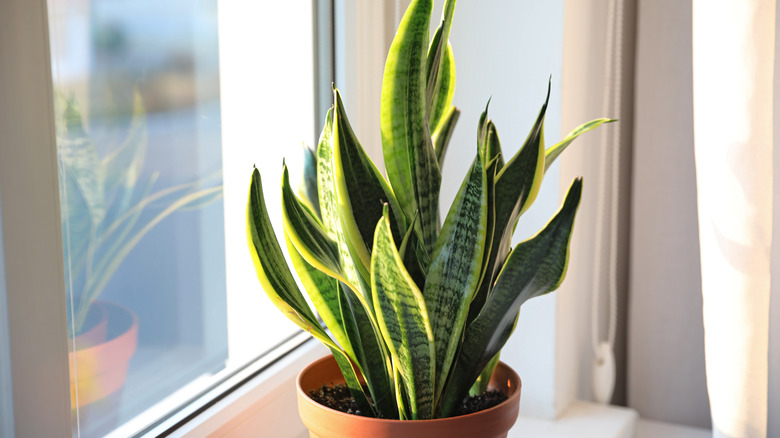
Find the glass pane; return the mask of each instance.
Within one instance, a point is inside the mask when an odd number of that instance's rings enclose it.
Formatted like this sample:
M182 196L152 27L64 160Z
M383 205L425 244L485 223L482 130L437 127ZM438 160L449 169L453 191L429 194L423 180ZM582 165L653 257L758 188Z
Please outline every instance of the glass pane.
M14 436L14 426L10 350L10 343L8 321L7 296L5 272L4 249L2 227L2 213L0 210L0 437L10 436Z
M65 264L69 311L71 390L75 436L128 436L164 417L296 332L260 290L246 246L245 217L246 192L253 163L257 163L265 180L279 181L282 157L296 158L302 142L313 142L313 47L311 3L286 6L220 4L217 15L217 0L49 0L49 6ZM283 28L304 29L288 38L286 48L272 42ZM270 69L257 59L273 59L291 69ZM279 206L278 196L269 196L270 208ZM280 231L280 214L274 215L276 229ZM296 117L281 119L287 110Z

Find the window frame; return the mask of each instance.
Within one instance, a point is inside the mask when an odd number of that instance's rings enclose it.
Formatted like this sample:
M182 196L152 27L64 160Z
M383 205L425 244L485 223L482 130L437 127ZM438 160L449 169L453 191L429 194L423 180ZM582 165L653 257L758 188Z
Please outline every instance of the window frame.
M0 130L3 134L3 144L0 148L0 185L2 192L2 220L4 243L5 263L8 309L8 321L15 433L19 436L60 436L71 429L70 396L66 318L66 302L59 205L58 179L53 107L53 90L50 59L47 9L45 0L9 0L0 3L0 103ZM46 421L41 421L41 412L45 412Z
M0 197L5 253L15 430L17 436L62 436L71 434L70 391L67 352L66 307L58 190L56 143L54 131L53 97L46 0L5 0L0 3L0 128L4 140L0 148ZM306 431L298 417L295 401L294 381L299 370L327 351L302 333L282 345L283 349L299 345L287 353L264 357L205 395L200 406L192 410L175 413L167 420L142 431L145 435L176 436L204 436L213 433L244 430L288 423L294 425L295 436L304 436ZM344 95L351 110L353 126L357 132L371 132L376 121L370 115L379 110L370 105L381 91L371 85L384 66L384 50L377 50L379 45L388 46L395 31L398 10L404 10L410 0L393 0L391 8L384 4L354 0L311 1L317 7L316 36L326 29L331 31L329 38L317 40L317 71L330 71L329 76L321 75L315 79L319 87L315 123L317 133L330 97L328 85L336 79L342 89L354 88ZM573 349L577 341L576 334L552 332L553 341L558 348ZM568 374L555 363L557 392L573 391L564 377ZM575 394L558 395L558 415L571 404ZM381 145L364 144L372 158L381 157ZM345 41L363 43L348 48ZM329 46L332 56L322 56ZM47 421L41 421L41 413L45 413ZM546 323L554 328L555 320Z
M14 433L18 436L70 436L72 432L68 346L62 234L60 220L58 167L54 121L53 89L47 0L8 0L0 3L0 104L0 131L4 135L0 150L0 208L4 254L13 254L5 259L5 274L8 316L8 334L12 391ZM230 427L240 412L281 385L293 383L300 369L326 352L306 334L300 333L282 342L279 346L205 393L191 404L141 431L137 435L181 436L206 434L205 430ZM322 90L316 98L318 105L314 110L318 120L324 116L323 99L330 95L328 84L333 82L336 68L333 62L333 2L311 1L314 6L315 56L316 85ZM283 408L297 421L297 411L293 403ZM47 421L41 421L42 412ZM306 429L300 424L300 433Z

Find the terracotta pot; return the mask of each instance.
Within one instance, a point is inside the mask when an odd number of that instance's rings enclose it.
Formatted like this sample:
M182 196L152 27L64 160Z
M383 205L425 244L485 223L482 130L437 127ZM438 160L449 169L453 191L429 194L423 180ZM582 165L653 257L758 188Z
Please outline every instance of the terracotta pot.
M69 352L71 393L71 404L72 408L85 406L105 398L121 389L126 379L129 362L137 347L138 331L138 320L136 315L127 309L118 305L106 302L97 301L92 305L103 308L100 312L105 319L96 325L101 332L90 336L90 341L103 339L94 345L83 348L87 342L82 343L77 341L77 350Z
M312 363L301 372L297 380L298 404L300 417L308 429L312 438L399 438L505 438L518 416L520 392L520 379L512 369L502 362L497 366L489 384L489 388L501 391L508 396L508 400L495 407L467 415L442 419L411 421L405 421L370 418L348 414L328 408L312 400L308 395L310 390L315 390L326 384L335 384L344 383L344 379L333 357L327 356Z
M108 322L107 309L103 302L97 301L89 309L82 331L73 338L73 342L68 344L72 352L74 345L77 350L85 349L105 342L108 335Z

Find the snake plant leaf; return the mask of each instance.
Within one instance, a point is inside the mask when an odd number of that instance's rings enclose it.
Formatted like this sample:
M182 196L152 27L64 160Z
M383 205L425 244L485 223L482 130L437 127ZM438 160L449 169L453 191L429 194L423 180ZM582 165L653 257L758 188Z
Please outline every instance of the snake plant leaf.
M446 218L433 254L423 292L435 340L436 364L436 400L442 390L459 344L469 310L469 306L476 291L481 274L487 224L487 178L478 153L469 172L463 182Z
M133 113L128 133L121 146L101 160L105 172L105 187L106 193L123 185L125 189L124 197L127 197L140 179L147 148L147 134L146 113L142 98L139 91L135 89L133 107Z
M355 350L355 362L364 377L372 398L377 415L381 418L396 419L400 416L395 402L394 385L392 379L392 367L389 353L386 348L378 328L369 317L361 303L351 291L339 281L338 286L338 299L345 329Z
M553 163L564 150L580 135L590 131L606 123L616 122L618 119L598 118L590 121L579 126L573 130L562 140L558 143L552 146L545 151L545 166L544 171L546 172Z
M419 230L423 247L428 254L432 253L438 230L438 201L441 182L441 173L433 146L426 115L426 56L429 34L429 25L432 9L432 0L413 0L403 17L389 51L384 72L381 97L381 133L387 176L405 216L409 218L420 211Z
M486 155L484 151L486 147L488 127L488 123L490 119L488 117L489 106L491 102L492 98L491 96L487 101L485 109L481 114L478 122L477 133L477 137L478 151L482 158ZM485 160L483 163L487 163Z
M480 273L479 286L471 302L467 322L470 323L477 315L481 309L486 299L490 289L493 272L491 268L495 263L496 254L491 251L496 239L495 232L495 180L498 169L500 155L493 158L487 166L485 170L487 193L487 214L485 244Z
M455 63L451 45L449 43L449 36L452 24L456 0L447 0L444 5L441 23L437 29L431 42L428 52L426 66L426 105L430 130L436 130L445 112L451 105L453 99L455 86Z
M350 125L339 90L334 89L333 154L338 210L346 239L353 252L358 256L355 261L363 264L360 270L367 273L370 262L374 231L377 222L382 215L384 202L390 205L391 227L395 239L400 240L402 230L404 230L404 216L389 185L369 157L359 142Z
M488 387L490 379L500 359L500 351L487 364L469 391L469 395L477 395L485 393ZM517 325L519 318L519 311L516 316L512 327L510 331L510 337Z
M336 242L329 238L325 230L311 211L306 208L295 195L291 186L287 166L283 164L282 189L282 208L284 228L286 234L304 259L317 269L333 277L339 277L341 272L338 249Z
M318 165L317 160L317 150L303 143L302 151L303 157L303 175L301 183L298 188L298 195L300 199L306 203L313 212L315 212L317 217L321 218L319 203L317 169Z
M490 360L472 386L469 391L469 396L475 396L480 395L485 393L488 387L490 379L500 359L500 351Z
M61 199L70 200L69 191L76 191L80 192L73 195L80 198L86 204L87 210L70 212L69 217L75 225L80 220L91 226L90 231L94 232L96 228L103 220L106 214L105 191L105 175L97 149L84 127L82 116L77 104L73 98L69 98L60 104L64 105L62 118L64 127L57 140L57 151L61 167L65 169L72 178L67 191L61 186Z
M359 407L366 412L374 412L360 384L357 372L346 353L335 344L320 325L302 295L286 263L269 218L263 195L261 177L256 167L253 171L247 209L247 230L249 247L259 281L274 305L278 308L294 323L324 344L332 352L349 388Z
M422 265L427 263L422 263L419 258L419 255L422 254L417 236L414 231L415 224L419 216L416 214L413 218L407 230L399 247L399 254L407 271L421 291L424 287L426 275Z
M86 299L91 303L106 286L122 262L143 237L161 221L178 210L194 203L198 203L200 199L210 197L222 191L222 186L217 186L192 193L188 193L169 205L140 228L123 240L115 242L112 253L103 258L94 270L98 275L91 276L84 287Z
M412 419L429 419L433 417L435 356L434 339L424 298L417 286L404 267L393 239L389 224L389 216L385 208L385 213L377 224L371 262L371 285L378 325L400 375L409 398L409 412Z
M355 353L351 342L345 331L339 300L339 281L316 269L304 259L291 241L285 229L285 240L291 262L313 305L325 325L331 332L336 341L350 358L355 360Z
M543 127L545 115L550 93L550 83L548 89L546 100L524 144L511 160L505 164L496 177L494 198L495 212L494 235L490 253L488 269L490 277L486 280L489 294L499 270L508 254L511 243L511 237L520 214L531 205L539 191L544 173L544 150ZM486 145L488 138L488 121L485 115L485 120L480 122L480 131Z
M316 153L318 199L323 227L331 239L338 241L339 220L338 206L338 202L335 185L335 180L333 164L333 108L330 108L327 112L324 126L318 142Z
M483 157L482 156L483 163L489 163L493 158L498 158L497 165L497 170L500 171L505 165L503 157L501 145L496 126L495 125L492 120L489 120L487 127L487 137Z
M339 210L339 203L336 185L336 174L334 160L334 128L333 107L327 113L323 130L318 143L317 154L317 171L318 195L323 228L329 237L337 243L341 267L343 276L351 288L359 291L366 298L370 292L370 287L361 286L367 282L359 272L345 236L341 222L341 214Z
M438 163L441 168L453 133L461 111L454 106L451 107L434 133L432 139L434 146Z
M478 316L466 329L461 350L444 398L442 414L446 416L451 415L455 407L468 391L486 365L501 349L511 333L513 325L521 305L529 299L548 293L558 288L565 276L569 255L569 244L574 221L581 196L582 182L579 178L574 180L560 209L545 227L533 237L517 245L508 258L498 277L495 286Z

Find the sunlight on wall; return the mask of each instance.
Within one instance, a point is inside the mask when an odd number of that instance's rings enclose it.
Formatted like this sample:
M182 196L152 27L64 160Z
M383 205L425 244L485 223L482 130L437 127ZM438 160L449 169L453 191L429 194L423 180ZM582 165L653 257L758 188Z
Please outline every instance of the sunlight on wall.
M244 362L250 359L246 354L271 348L281 340L299 330L270 302L260 287L247 247L245 217L248 188L253 164L260 170L271 221L285 254L280 205L280 185L283 159L287 160L293 179L303 143L312 145L315 140L313 129L314 84L312 47L311 2L260 2L222 1L219 5L219 26L224 179L224 190L228 308L228 332L230 361ZM247 39L247 29L252 29L252 37Z

